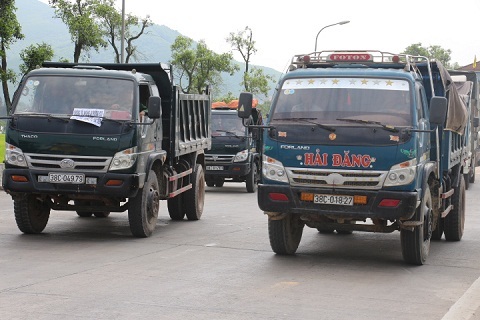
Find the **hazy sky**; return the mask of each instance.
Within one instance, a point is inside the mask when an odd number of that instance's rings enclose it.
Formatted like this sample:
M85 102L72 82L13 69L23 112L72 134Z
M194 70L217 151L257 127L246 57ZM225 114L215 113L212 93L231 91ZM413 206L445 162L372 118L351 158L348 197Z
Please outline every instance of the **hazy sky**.
M125 0L125 10L140 16L149 14L154 23L167 26L197 41L204 40L209 48L219 54L232 50L225 39L232 32L238 32L249 26L253 32L253 38L256 42L257 53L251 58L251 63L273 68L282 72L290 61L293 55L314 52L316 34L325 26L346 20L351 23L324 28L318 37L318 50L356 49L367 49L394 52L400 52L413 43L421 43L424 48L434 44L451 50L451 63L457 62L462 66L472 63L476 54L480 61L479 21L480 7L480 0L459 0L455 1L435 0L408 0L394 1L382 0L298 1L246 0L239 1L197 0L163 1L153 0ZM242 61L241 55L234 52L235 59ZM117 0L119 10L123 0Z

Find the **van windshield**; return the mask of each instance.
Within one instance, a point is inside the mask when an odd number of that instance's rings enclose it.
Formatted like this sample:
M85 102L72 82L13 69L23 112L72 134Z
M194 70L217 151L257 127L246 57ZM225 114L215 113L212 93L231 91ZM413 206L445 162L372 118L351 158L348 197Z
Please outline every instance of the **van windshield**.
M339 119L345 119L375 121L395 126L410 126L412 122L411 105L411 96L408 82L404 80L379 78L302 78L298 79L290 79L284 82L281 89L271 115L271 121L282 121L282 119L303 118L314 118L327 125L352 125Z
M84 77L50 76L35 76L26 79L21 89L17 103L14 110L14 115L25 114L45 114L57 116L65 115L64 116L92 114L100 115L102 117L119 120L132 120L134 88L134 82L126 79L112 79L106 78Z

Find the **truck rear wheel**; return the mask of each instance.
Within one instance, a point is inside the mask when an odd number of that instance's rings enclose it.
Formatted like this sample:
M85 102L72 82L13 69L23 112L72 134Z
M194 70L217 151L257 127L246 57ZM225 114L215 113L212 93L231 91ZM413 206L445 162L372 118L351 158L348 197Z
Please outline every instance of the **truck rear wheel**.
M192 174L192 188L184 193L185 214L189 220L199 220L202 215L204 206L205 190L205 180L203 168L200 164L196 164L195 169Z
M143 188L139 190L136 196L129 199L128 215L130 227L132 234L137 237L147 237L151 235L155 229L158 217L160 196L158 180L156 173L150 169L147 179Z
M256 184L257 176L257 168L255 163L253 161L251 168L251 170L247 176L246 181L246 188L248 193L253 193L256 191L257 187L257 182Z
M453 209L449 213L444 219L444 229L445 239L448 241L457 241L461 240L464 231L465 215L465 183L464 178L462 175L460 178L460 183L458 187L454 188L454 193L452 196L452 201Z
M401 229L401 241L402 253L404 260L408 263L418 265L423 265L428 257L430 246L432 233L433 211L432 199L429 186L427 185L421 205L417 209L414 219L422 222L422 225L414 227L413 231L405 229Z
M16 223L20 231L27 234L37 234L42 232L46 226L48 222L50 213L50 209L48 205L44 202L39 200L33 195L22 195L24 196L14 197L14 211Z
M178 195L174 197L167 200L167 204L169 213L171 219L176 221L183 220L185 215L185 209L183 203L183 194L178 194Z
M272 249L276 254L285 255L290 255L295 253L298 247L301 240L304 227L304 223L299 217L295 215L289 214L284 218L280 220L274 220L269 218L268 223L268 227L270 243Z

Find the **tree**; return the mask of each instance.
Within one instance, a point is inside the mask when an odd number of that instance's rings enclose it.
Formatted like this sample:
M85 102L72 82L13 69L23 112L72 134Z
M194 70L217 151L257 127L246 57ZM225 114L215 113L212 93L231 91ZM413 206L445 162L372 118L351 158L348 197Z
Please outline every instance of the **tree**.
M0 0L0 75L7 114L10 114L11 102L8 87L8 82L15 82L16 79L14 71L8 68L7 63L7 51L12 43L24 38L24 36L21 32L21 27L16 17L15 13L16 9L14 0Z
M49 0L50 5L54 8L56 17L61 19L68 27L72 42L74 43L74 63L78 63L82 52L94 49L97 51L102 47L106 47L107 43L103 39L103 34L99 25L96 21L95 9L98 5L98 0L74 0L71 2L68 0Z
M114 6L115 2L114 0L100 0L95 10L100 22L101 29L104 36L114 51L115 55L114 59L116 63L121 63L121 53L116 42L121 41L122 36L121 32L122 26L122 16L121 12L117 11ZM132 43L136 40L143 34L145 33L145 29L152 25L152 22L149 15L142 19L136 16L127 13L125 20L125 27L124 32L126 45L125 49L126 53L125 62L128 63L131 57L135 57L137 53L137 47ZM132 31L135 27L136 32Z
M231 32L225 41L229 42L234 50L239 52L245 64L243 79L241 85L245 87L245 91L250 92L255 95L258 94L268 95L269 87L269 81L274 81L269 75L265 75L262 69L254 68L250 68L250 62L251 56L257 52L253 38L253 31L247 26L244 30L236 33Z
M185 93L201 93L207 85L217 86L221 83L220 72L226 72L232 75L239 68L232 63L232 53L216 54L208 48L203 40L197 43L197 47L193 48L193 40L183 36L178 36L175 41L171 46L172 56L171 64L176 67L175 75L179 78L181 91Z
M413 55L420 56L424 56L430 59L435 59L441 62L445 67L449 68L453 67L450 63L451 57L451 49L444 49L440 46L436 45L429 46L428 48L422 47L422 43L417 43L409 46L405 49L403 53ZM459 64L454 63L453 66L454 66Z
M23 76L30 71L41 65L44 61L48 61L52 59L54 55L54 52L51 46L45 43L31 45L20 52L20 57L23 62L19 67Z

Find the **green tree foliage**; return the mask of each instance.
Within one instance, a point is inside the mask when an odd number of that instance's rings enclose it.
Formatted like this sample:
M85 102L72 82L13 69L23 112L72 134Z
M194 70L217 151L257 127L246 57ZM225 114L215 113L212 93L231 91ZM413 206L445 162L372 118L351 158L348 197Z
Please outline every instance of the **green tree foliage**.
M49 0L50 5L54 8L56 17L61 19L68 27L72 42L74 43L74 62L78 63L83 50L87 52L92 49L98 50L103 47L107 47L107 44L103 38L103 34L100 25L97 23L95 10L99 3L98 0Z
M423 47L421 43L416 43L409 46L405 49L403 53L407 54L420 56L424 56L430 59L435 59L441 62L445 67L450 68L454 67L455 65L458 66L458 64L456 63L452 65L450 64L451 56L451 49L445 49L438 45L434 45L427 47Z
M215 102L219 101L223 102L228 103L239 98L232 94L232 92L228 92L226 95L222 96L219 97L214 99Z
M220 72L226 72L231 75L239 69L232 61L233 58L231 53L217 54L208 48L203 40L199 42L193 48L193 40L187 37L182 36L178 36L171 46L172 56L171 64L177 69L173 72L179 79L179 85L183 93L200 93L205 89L207 85L218 86L221 82Z
M15 82L16 78L13 70L7 68L7 51L12 43L24 38L24 36L21 31L21 27L18 21L15 13L16 9L14 0L0 0L0 75L7 114L10 113L11 103L8 87L8 82Z
M115 2L114 0L99 0L99 2L95 9L96 14L99 18L101 29L105 38L113 49L115 55L114 59L116 63L121 63L121 46L122 30L122 13L114 8ZM131 14L127 14L125 18L124 34L125 38L124 40L126 44L125 49L125 62L128 63L131 57L135 58L139 53L134 43L141 35L145 33L146 28L152 25L152 22L149 15L142 19Z
M20 57L23 62L19 67L22 74L23 75L34 69L38 66L40 66L43 62L48 61L52 59L54 55L54 51L51 46L45 43L31 45L20 52Z
M261 69L255 68L250 68L250 62L251 56L257 52L253 38L253 31L247 26L245 29L236 33L231 32L225 41L229 42L234 50L239 52L245 64L243 79L241 85L244 86L245 91L250 92L255 95L261 94L267 96L270 89L269 85L269 81L274 81L269 75L265 75Z

